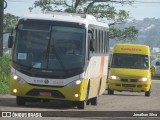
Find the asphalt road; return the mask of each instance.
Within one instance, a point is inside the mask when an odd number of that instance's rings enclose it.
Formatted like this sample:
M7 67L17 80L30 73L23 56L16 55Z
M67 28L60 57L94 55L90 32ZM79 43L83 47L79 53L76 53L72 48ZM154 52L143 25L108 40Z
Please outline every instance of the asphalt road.
M61 115L69 114L73 115L73 116L77 114L80 115L85 116L86 112L87 114L91 114L90 119L94 119L94 116L98 115L105 114L105 111L110 116L109 112L112 111L114 112L110 114L116 114L118 110L119 113L117 114L121 114L121 110L124 118L125 114L129 114L131 113L123 112L126 111L134 111L136 112L132 112L131 115L135 113L135 114L139 114L143 112L148 114L152 114L154 116L150 116L151 118L145 118L146 120L154 117L158 119L160 119L160 80L153 80L152 83L151 97L146 97L143 93L123 92L117 92L116 91L114 95L108 95L106 91L103 95L99 97L98 105L97 106L87 105L85 110L80 110L75 107L72 107L70 103L55 102L55 101L47 103L42 102L36 103L28 103L24 106L20 106L16 105L16 100L14 96L6 95L0 95L0 112L9 111L15 112L19 112L28 111L28 112L39 111L43 112L43 111L47 112L50 111L50 113L47 113L47 115L51 113L52 114L51 116L55 114L56 116L56 111L60 111L58 112L63 114ZM67 119L65 118L59 118L59 117L56 119ZM140 120L144 119L140 116ZM114 119L113 117L112 119L108 119L110 120ZM101 119L101 116L97 116L100 117ZM73 117L70 118L73 119ZM93 114L93 118L92 117Z

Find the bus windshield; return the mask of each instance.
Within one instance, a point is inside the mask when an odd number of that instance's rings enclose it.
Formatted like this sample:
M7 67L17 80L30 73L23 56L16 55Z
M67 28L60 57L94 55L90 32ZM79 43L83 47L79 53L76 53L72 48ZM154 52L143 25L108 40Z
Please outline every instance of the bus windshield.
M116 53L114 54L113 54L111 66L113 68L121 68L136 69L147 69L149 68L149 64L148 57L147 55L133 54L120 54Z
M13 57L14 62L25 67L37 69L52 70L68 70L81 68L85 65L84 64L85 34L85 29L83 28L74 27L70 26L64 27L66 26L59 26L41 25L31 24L33 25L27 24L20 24L19 23L16 37L14 50Z

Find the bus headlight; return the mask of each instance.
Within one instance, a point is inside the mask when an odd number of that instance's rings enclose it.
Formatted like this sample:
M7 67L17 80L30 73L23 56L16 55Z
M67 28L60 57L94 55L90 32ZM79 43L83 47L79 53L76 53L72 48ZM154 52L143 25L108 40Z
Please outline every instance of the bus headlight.
M16 75L13 75L13 79L16 81L20 84L25 84L26 83L23 79Z
M15 74L13 77L14 80L17 80L18 78L17 74L16 76Z
M13 89L13 92L16 93L17 93L17 89Z
M72 83L67 84L68 87L75 87L77 85L81 84L82 81L81 80L78 80L74 81L70 82Z
M146 82L148 80L147 77L141 77L143 78L139 78L138 81L142 82Z
M112 80L119 80L121 79L117 76L110 76L109 79Z

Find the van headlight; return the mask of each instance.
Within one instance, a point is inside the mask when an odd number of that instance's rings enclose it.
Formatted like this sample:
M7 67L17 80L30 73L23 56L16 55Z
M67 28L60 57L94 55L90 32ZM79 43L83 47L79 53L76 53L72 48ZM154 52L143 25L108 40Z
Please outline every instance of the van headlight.
M109 79L112 80L119 80L121 79L117 76L110 76Z
M81 84L82 81L80 80L77 80L73 81L66 85L69 87L74 87L80 84Z
M138 81L143 82L145 82L149 79L146 77L141 77L143 78L139 78Z
M16 75L13 75L13 79L20 84L25 84L26 83L25 80Z

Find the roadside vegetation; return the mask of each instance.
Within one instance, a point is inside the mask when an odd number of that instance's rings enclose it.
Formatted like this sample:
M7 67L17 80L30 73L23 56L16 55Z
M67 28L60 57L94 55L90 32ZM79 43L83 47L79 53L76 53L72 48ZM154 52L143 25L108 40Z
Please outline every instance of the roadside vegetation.
M7 55L3 55L5 56L0 57L0 94L5 94L9 93L9 89L10 77L10 70L11 72L10 67L11 56Z

